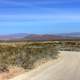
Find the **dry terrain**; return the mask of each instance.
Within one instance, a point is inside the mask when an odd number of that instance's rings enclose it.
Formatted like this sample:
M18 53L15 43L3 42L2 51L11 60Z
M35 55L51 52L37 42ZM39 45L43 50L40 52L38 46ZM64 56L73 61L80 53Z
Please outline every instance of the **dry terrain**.
M51 41L35 42L26 42L28 41L24 42L25 41L21 42L6 42L2 41L0 44L0 80L6 80L12 78L21 74L27 71L31 71L28 73L26 73L21 76L21 78L19 77L14 78L14 80L44 80L64 80L65 78L65 80L69 79L71 80L76 70L78 71L77 68L78 65L79 67L80 45L80 41ZM62 49L62 52L58 53L59 49L61 51ZM59 58L60 59L59 62L56 63L56 60L57 62ZM62 56L62 57L59 57L59 53ZM67 75L63 75L65 74L69 74ZM66 78L65 76L66 76L68 77ZM42 66L43 63L44 65ZM71 68L71 73L70 71ZM61 58L63 57L63 59ZM55 64L54 62L55 60ZM46 63L47 61L48 63ZM46 64L44 64L45 62ZM38 67L39 65L39 69ZM75 78L73 79L75 80ZM41 65L41 68L40 66ZM36 68L38 69L35 69ZM70 77L69 75L70 74ZM76 75L77 77L77 74ZM44 76L45 75L47 76Z
M30 71L35 68L42 64L43 64L51 60L56 60L58 58L59 54L58 50L57 50L55 45L53 44L55 43L43 42L32 42L28 43L26 42L22 43L18 42L2 42L4 43L0 43L0 80L6 80L12 78L21 74L25 72Z
M9 80L80 80L80 52L65 51L60 52L65 55L64 56L61 60L54 64L54 62L49 63L44 65L44 66L38 68L28 73L25 73L12 79Z

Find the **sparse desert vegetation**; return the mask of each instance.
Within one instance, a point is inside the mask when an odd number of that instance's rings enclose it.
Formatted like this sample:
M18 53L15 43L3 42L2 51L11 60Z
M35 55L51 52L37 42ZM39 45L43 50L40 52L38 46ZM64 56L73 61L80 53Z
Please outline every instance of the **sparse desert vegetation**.
M25 69L32 69L36 66L34 65L37 61L44 60L45 60L45 61L50 59L54 59L57 58L59 53L58 54L58 50L64 50L79 51L80 49L80 42L78 41L52 41L36 42L29 42L25 41L27 42L1 42L0 45L0 72L8 71L8 67L11 66L16 66L21 67Z
M56 49L55 45L48 42L45 43L45 42L40 43L42 42L31 42L29 43L25 43L23 46L22 44L20 45L14 43L15 45L16 46L12 45L0 45L0 71L5 72L3 71L8 71L8 67L10 66L14 66L21 67L25 69L32 69L36 66L34 64L38 61L43 60L41 59L45 60L54 59L58 57L58 51Z
M38 41L32 42L34 41L26 42L28 41L22 42L2 42L1 40L0 45L0 73L8 72L9 77L12 76L19 75L16 73L20 73L33 69L36 67L36 63L39 67L39 65L53 59L57 59L59 54L58 50L59 52L59 50L66 51L80 51L80 41L44 41L40 42L42 41ZM15 70L14 68L15 66ZM21 69L21 72L20 71Z

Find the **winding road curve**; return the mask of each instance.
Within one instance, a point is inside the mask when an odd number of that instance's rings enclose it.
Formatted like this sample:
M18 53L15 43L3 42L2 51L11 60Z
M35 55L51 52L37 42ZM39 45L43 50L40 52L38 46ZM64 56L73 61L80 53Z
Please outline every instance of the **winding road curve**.
M55 62L57 63L52 62L39 68L32 71L28 73L25 73L12 79L9 80L80 80L80 52L74 52L62 51L61 53L65 54L64 55L63 59L59 60L61 61Z

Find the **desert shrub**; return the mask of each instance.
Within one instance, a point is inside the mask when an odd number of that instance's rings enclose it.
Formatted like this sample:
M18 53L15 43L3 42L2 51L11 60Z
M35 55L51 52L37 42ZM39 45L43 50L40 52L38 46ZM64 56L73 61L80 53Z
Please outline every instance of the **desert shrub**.
M57 51L55 46L54 45L54 44L45 43L47 44L43 43L35 43L35 42L31 44L26 44L22 46L15 46L17 47L9 46L2 46L1 44L0 49L0 64L1 66L2 64L1 69L3 65L7 71L6 67L7 69L7 66L13 65L11 66L17 66L22 67L26 69L30 69L34 68L34 63L39 60L44 58L47 59L54 59L58 57L58 51Z

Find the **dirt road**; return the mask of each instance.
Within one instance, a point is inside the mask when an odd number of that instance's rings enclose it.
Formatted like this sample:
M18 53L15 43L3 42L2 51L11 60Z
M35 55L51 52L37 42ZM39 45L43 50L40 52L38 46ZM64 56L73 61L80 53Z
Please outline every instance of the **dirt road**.
M65 54L64 55L63 59L60 59L62 60L54 64L53 62L50 63L38 68L39 69L36 69L28 73L25 73L19 76L14 78L15 79L9 79L12 80L80 80L80 52L70 52L65 51L61 52L61 53Z

